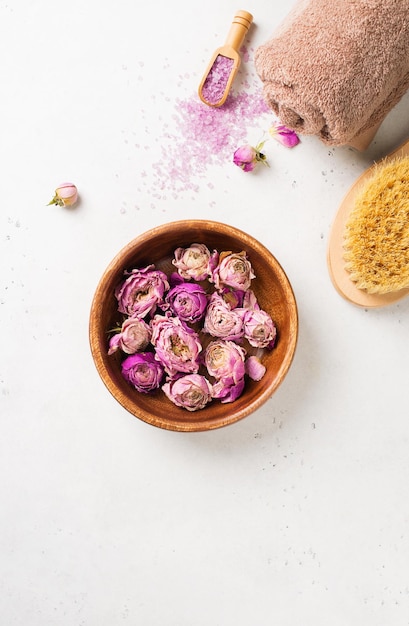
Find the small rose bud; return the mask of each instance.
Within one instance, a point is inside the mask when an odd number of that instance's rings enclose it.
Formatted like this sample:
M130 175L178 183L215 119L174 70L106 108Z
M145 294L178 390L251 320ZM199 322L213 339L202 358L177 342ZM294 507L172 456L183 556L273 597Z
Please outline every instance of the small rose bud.
M77 202L78 198L78 191L76 186L72 183L61 183L55 191L55 194L52 200L47 204L50 205L54 204L63 207L68 207L72 206Z
M234 152L233 159L233 163L239 167L245 172L251 171L255 168L258 163L262 163L267 166L269 165L265 154L261 152L264 145L265 141L259 143L255 148L249 145L244 145L240 147Z

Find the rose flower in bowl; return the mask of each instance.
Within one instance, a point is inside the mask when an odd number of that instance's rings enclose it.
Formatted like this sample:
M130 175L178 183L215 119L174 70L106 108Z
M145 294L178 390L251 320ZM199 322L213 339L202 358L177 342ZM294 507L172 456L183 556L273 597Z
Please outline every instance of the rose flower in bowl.
M89 335L91 351L99 375L112 396L130 413L151 425L175 431L204 431L232 424L252 413L270 398L286 376L294 356L298 334L298 314L294 293L284 270L268 249L248 234L227 224L204 220L182 220L161 225L135 238L118 253L105 270L95 292L90 312Z

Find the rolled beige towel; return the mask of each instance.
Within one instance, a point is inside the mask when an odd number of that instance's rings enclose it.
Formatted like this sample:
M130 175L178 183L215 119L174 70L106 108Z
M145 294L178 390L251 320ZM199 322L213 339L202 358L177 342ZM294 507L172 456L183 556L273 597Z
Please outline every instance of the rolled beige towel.
M409 88L409 0L300 0L269 41L257 48L255 55L255 68L263 84L264 98L283 124L301 134L317 135L324 143L331 145L359 145L361 138L370 138L390 111Z

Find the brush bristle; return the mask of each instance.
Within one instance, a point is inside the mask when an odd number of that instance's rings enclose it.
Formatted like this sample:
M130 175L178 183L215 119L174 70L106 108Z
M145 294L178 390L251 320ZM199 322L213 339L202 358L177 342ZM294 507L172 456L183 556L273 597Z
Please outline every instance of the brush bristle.
M359 289L365 290L371 294L383 294L396 291L409 286L409 157L403 157L377 165L371 178L367 182L358 195L345 227L344 240L344 251L345 268L350 274L351 279Z

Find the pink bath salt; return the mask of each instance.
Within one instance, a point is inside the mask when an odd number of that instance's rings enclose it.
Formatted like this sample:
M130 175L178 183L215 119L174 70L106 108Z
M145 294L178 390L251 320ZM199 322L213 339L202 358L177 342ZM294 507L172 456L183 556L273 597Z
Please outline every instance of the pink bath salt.
M212 184L210 169L216 166L223 167L230 167L232 154L244 141L249 128L270 125L271 110L265 101L259 79L254 73L251 65L243 75L238 71L236 82L222 106L209 106L202 101L196 92L185 97L179 97L175 100L173 113L169 120L164 120L160 117L162 136L156 137L154 146L149 136L149 142L138 142L135 146L138 150L155 151L154 158L150 168L153 179L149 177L146 169L142 170L140 189L148 192L152 199L177 199L179 195L191 192L198 194L201 187L200 178L208 185ZM162 93L152 96L153 100L166 95ZM142 155L141 163L146 163L146 155ZM149 132L145 126L145 132L148 136ZM142 110L142 119L146 113ZM183 83L184 76L179 77ZM232 60L225 56L226 61Z
M260 118L269 115L270 110L262 97L260 89L253 92L231 93L222 107L207 106L195 95L186 99L177 99L173 119L173 130L162 137L158 160L152 166L155 179L151 194L160 193L164 190L177 196L188 191L198 192L199 188L196 178L206 178L209 166L222 166L226 163L230 163L231 155L243 139L243 133L247 127L260 122Z
M222 100L234 63L233 59L227 57L219 54L216 58L207 76L202 88L202 97L210 104L216 104Z
M246 46L242 46L241 50L240 48L240 53L243 61L247 63L249 61L250 57L249 52Z

